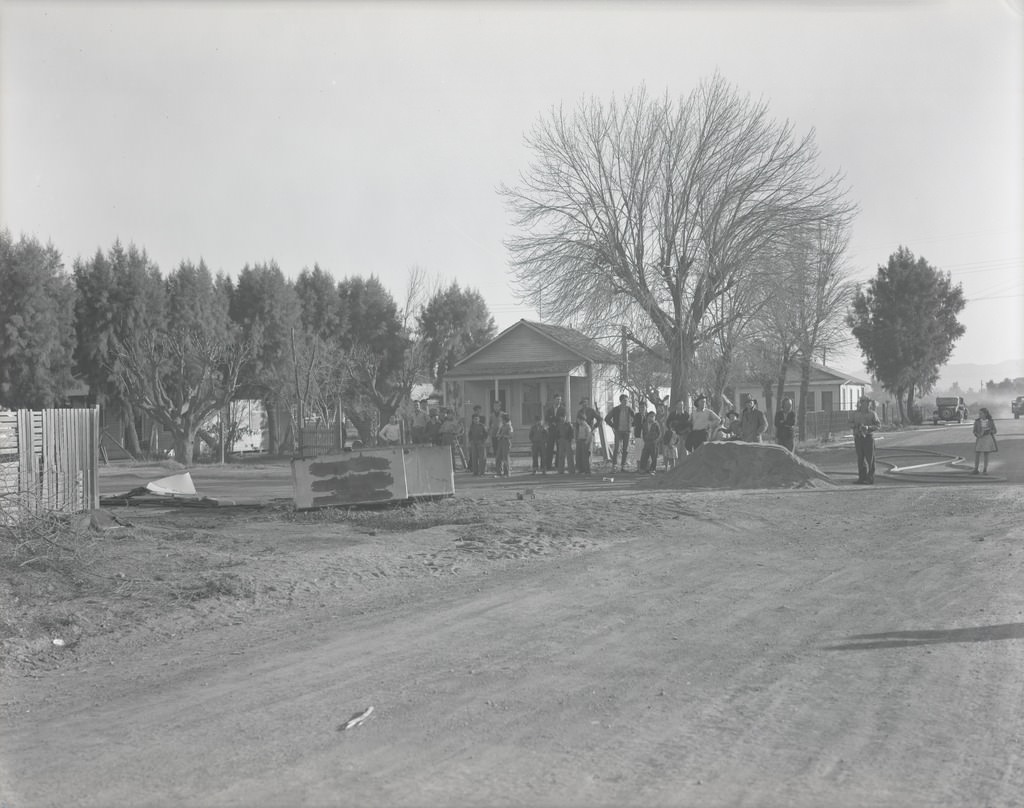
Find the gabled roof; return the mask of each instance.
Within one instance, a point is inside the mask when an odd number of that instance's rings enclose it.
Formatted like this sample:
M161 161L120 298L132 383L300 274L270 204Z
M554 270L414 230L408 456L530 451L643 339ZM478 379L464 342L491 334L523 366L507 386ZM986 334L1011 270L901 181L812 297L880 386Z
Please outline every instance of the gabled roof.
M870 385L870 382L819 363L811 362L811 373L810 380L817 383L833 381L843 384ZM799 362L793 361L788 364L786 378L788 384L799 381L801 372ZM745 379L739 383L743 387L755 386L759 383L749 379Z
M445 374L445 378L505 378L541 376L562 376L568 374L576 368L581 367L582 362L574 359L568 360L552 360L541 362L484 362L461 367L456 365Z
M820 373L834 377L841 380L846 383L865 385L871 385L869 381L824 365L812 362L811 365L812 370L816 370ZM799 365L794 367L799 373Z
M458 368L495 343L500 341L516 329L527 328L554 342L585 360L603 363L617 364L621 361L618 354L609 350L595 340L574 329L522 319L504 330L483 346L455 363L446 375L459 375Z
M524 320L519 321L553 340L578 353L588 360L610 363L620 363L620 355L606 348L598 342L579 331L566 327Z

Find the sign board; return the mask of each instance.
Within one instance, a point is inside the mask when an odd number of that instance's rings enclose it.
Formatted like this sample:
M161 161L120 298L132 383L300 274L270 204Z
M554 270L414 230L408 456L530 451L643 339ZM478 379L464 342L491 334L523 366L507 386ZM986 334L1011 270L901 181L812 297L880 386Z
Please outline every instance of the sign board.
M401 501L420 496L454 495L454 472L449 447L431 447L409 446L341 452L309 459L292 460L293 498L298 509Z

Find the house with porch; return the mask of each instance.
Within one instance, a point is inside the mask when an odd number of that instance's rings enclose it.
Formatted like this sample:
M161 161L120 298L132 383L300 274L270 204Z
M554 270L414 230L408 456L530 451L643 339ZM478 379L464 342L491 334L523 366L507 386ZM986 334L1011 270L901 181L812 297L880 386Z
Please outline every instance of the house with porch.
M856 409L857 403L870 387L870 382L817 363L811 363L806 412L843 412ZM759 382L745 381L737 384L734 389L734 400L738 409L742 409L748 399L753 398L758 400L760 408L768 414L771 423L774 411L778 409L778 402L765 398L765 393ZM796 410L799 405L800 378L801 374L799 364L794 362L787 366L783 397L791 400ZM775 396L776 388L773 382L771 397Z
M562 395L570 414L575 413L580 399L586 397L600 413L608 413L619 390L620 374L620 356L597 341L574 329L522 319L503 331L487 344L455 363L444 376L442 387L445 406L454 407L468 427L474 406L480 405L486 415L497 400L511 416L513 428L513 449L529 447L529 426L542 415L545 404L557 393Z

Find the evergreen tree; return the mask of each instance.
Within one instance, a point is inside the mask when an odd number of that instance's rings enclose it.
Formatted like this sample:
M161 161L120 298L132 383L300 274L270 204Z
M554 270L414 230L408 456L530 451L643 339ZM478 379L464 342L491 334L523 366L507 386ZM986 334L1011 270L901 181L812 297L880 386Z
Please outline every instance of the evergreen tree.
M0 406L11 408L46 408L61 404L73 382L72 371L75 342L74 317L75 288L65 271L60 254L52 245L43 246L36 239L23 236L15 243L7 229L0 232L0 379Z
M286 279L277 264L272 261L268 264L245 265L230 295L230 314L232 321L241 327L242 337L259 345L254 361L250 363L241 381L242 396L262 399L268 416L269 449L274 454L278 453L283 432L277 418L278 405L290 400L287 392L293 380L292 363L293 359L292 342L296 330L301 330L301 309L295 286Z
M124 426L123 445L133 457L140 458L142 453L140 438L137 429L135 408L122 385L118 345L134 339L136 334L149 332L163 325L163 282L158 269L144 252L131 243L126 251L118 241L105 255L99 249L90 261L75 260L74 281L78 292L75 313L77 344L75 355L75 371L89 386L91 395L98 404L119 416Z
M203 262L197 266L185 261L165 281L166 316L160 328L128 334L117 346L121 382L130 401L148 414L173 436L175 458L187 466L192 462L196 437L205 420L228 404L237 391L240 375L246 363L253 359L257 348L253 341L244 339L239 328L231 323L228 316L230 286L223 277L214 278Z
M846 320L860 346L868 369L899 402L901 418L911 413L916 391L927 392L937 381L940 368L946 363L956 342L966 331L956 318L966 305L960 285L953 286L949 273L944 273L929 265L924 258L916 258L909 249L901 246L889 258L887 265L878 267L877 274L864 288L857 291Z
M439 384L440 380L455 362L487 343L496 334L496 326L484 300L478 291L471 289L462 290L454 281L450 286L437 292L426 304L418 317L419 334L424 343L425 362L429 367L435 384Z

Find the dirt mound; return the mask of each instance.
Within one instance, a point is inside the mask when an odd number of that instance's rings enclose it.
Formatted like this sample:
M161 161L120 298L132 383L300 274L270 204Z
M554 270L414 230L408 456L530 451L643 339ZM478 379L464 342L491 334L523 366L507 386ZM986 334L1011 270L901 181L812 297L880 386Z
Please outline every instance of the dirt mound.
M834 488L834 482L818 468L777 445L730 441L704 444L692 454L681 459L675 469L659 474L640 484L646 487L662 489L715 488L738 489L805 488Z

